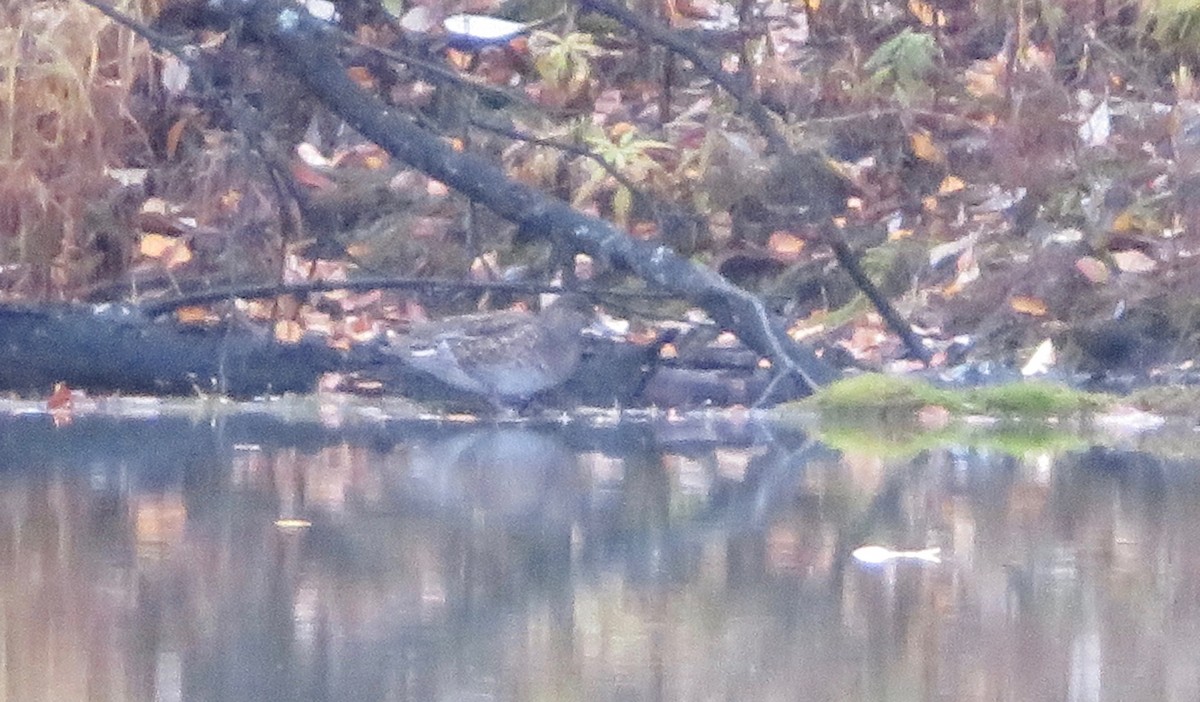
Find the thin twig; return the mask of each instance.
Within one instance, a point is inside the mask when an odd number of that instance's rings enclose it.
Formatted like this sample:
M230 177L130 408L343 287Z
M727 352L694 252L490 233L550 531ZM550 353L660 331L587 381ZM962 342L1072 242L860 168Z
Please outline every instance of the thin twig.
M437 291L444 290L467 291L489 291L531 295L563 292L563 286L546 284L503 282L472 282L460 280L420 278L371 277L351 280L327 280L296 283L272 283L212 289L162 300L137 304L136 308L144 314L151 317L167 314L182 308L238 299L257 299L287 295L305 295L315 293L338 291L402 290ZM673 299L679 296L659 291L616 291L573 288L572 292L590 296L617 299Z

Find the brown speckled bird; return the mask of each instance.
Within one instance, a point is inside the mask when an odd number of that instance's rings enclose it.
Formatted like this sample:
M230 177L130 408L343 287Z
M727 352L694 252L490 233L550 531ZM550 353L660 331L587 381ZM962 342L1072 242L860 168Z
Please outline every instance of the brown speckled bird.
M517 309L452 317L420 324L390 342L384 352L402 360L405 364L457 389L482 396L498 407L522 404L538 393L563 383L577 367L581 352L581 331L592 319L594 309L586 298L576 294L560 295L538 315Z

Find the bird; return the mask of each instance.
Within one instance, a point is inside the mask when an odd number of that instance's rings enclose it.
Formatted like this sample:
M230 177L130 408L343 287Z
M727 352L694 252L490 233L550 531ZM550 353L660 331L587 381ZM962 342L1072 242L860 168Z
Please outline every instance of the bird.
M578 366L582 350L582 330L592 321L595 310L586 297L574 292L559 296L539 314L515 309L450 317L414 325L407 333L390 339L383 353L454 388L485 398L499 409L523 405L540 392L556 387L568 379Z

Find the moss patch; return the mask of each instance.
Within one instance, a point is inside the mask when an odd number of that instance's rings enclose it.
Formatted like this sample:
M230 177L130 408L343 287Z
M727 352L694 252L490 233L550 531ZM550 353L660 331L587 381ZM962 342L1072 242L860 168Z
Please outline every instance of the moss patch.
M1107 407L1112 401L1108 396L1085 392L1043 381L1027 381L992 387L956 389L940 388L913 377L864 374L837 382L795 405L797 409L816 409L824 417L893 418L930 406L941 406L953 415L978 414L1004 419L1068 417L1089 413ZM779 410L786 413L789 406L785 405Z
M955 389L941 388L914 377L864 374L836 382L808 399L776 408L776 416L785 423L816 412L819 418L818 435L831 447L896 458L908 457L931 448L953 444L986 447L1014 454L1035 450L1060 450L1082 446L1079 422L1057 421L1083 418L1110 405L1113 398L1040 381L1026 381L1000 386ZM939 407L947 410L923 422L918 412L927 407ZM985 416L997 420L989 422L962 421L967 416Z

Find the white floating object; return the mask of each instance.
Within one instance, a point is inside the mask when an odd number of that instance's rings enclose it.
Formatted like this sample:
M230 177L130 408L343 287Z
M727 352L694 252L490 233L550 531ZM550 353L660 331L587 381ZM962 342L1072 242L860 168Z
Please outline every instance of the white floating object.
M304 4L309 13L319 19L329 22L336 22L339 18L336 7L330 0L307 0Z
M485 15L465 14L459 14L444 18L443 27L447 33L453 37L482 45L504 43L528 31L528 25L521 23Z
M874 545L867 545L854 550L850 555L856 560L864 564L877 565L900 559L924 561L930 563L941 563L940 553L941 547L932 547L920 550L911 551L895 551L882 546Z

